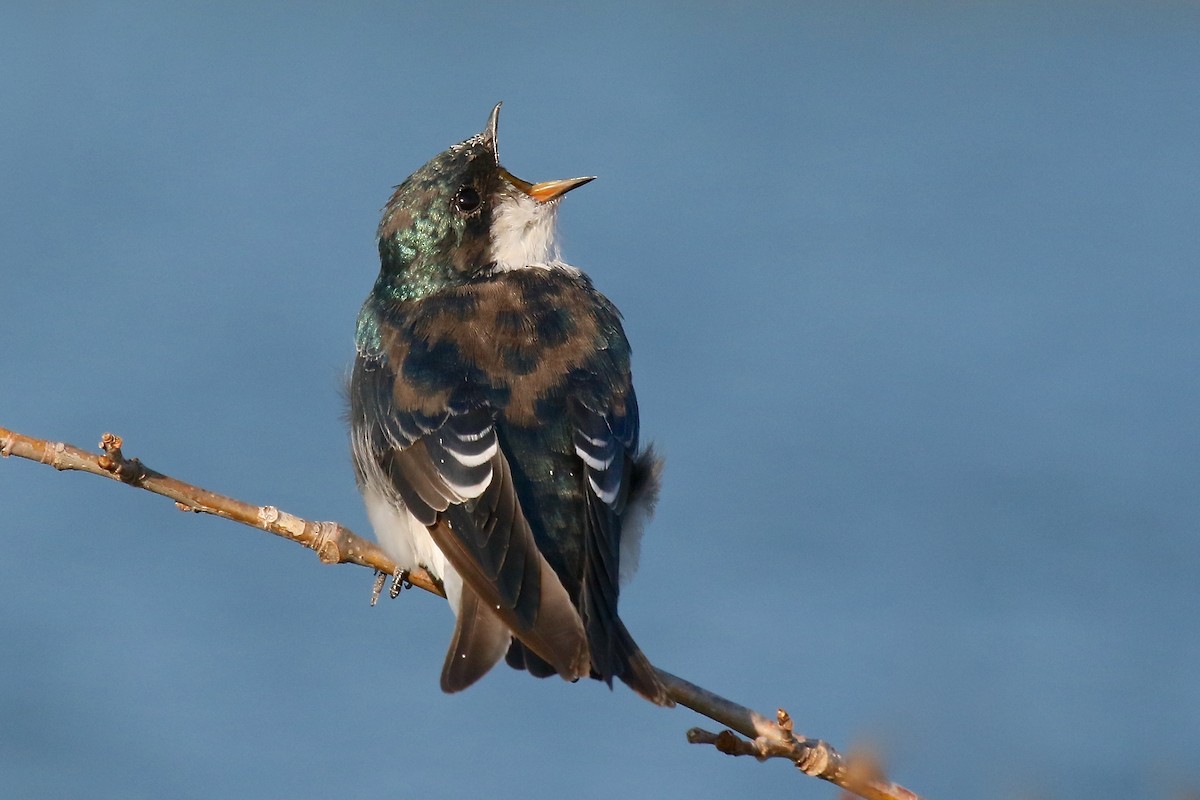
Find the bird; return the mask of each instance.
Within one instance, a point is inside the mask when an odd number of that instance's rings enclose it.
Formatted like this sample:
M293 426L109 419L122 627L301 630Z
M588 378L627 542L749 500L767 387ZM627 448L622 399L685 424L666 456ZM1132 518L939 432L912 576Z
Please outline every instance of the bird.
M497 148L498 103L483 131L435 156L394 189L376 233L381 269L356 321L356 351L348 386L351 450L356 478L377 541L403 570L419 566L441 581L456 621L440 677L441 690L451 694L474 684L501 660L536 677L596 678L612 688L614 677L656 705L674 705L664 682L617 615L620 586L636 569L643 528L655 509L661 483L662 461L651 446L640 448L638 405L631 378L631 349L618 311L581 270L562 261L556 237L556 214L561 198L593 177L529 183L502 167Z

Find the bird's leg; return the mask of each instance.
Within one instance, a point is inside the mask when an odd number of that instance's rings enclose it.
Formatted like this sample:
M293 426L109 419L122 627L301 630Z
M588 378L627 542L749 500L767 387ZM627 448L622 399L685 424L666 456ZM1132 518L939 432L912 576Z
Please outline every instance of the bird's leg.
M392 574L392 582L389 591L390 598L394 599L399 595L402 589L408 588L412 588L412 584L407 581L407 571L398 567Z
M376 570L373 588L371 596L370 605L374 608L381 594L385 582L388 576L383 572Z

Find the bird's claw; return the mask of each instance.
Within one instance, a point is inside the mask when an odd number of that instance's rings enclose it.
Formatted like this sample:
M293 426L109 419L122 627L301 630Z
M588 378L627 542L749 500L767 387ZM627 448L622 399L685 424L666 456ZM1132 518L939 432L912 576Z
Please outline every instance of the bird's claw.
M412 584L408 580L408 571L398 567L392 574L387 574L376 570L370 604L375 606L382 593L384 586L390 576L391 582L388 593L390 598L395 599L400 594L402 590L412 588Z
M402 589L412 588L412 584L407 579L407 571L398 567L392 575L392 582L389 591L390 598L394 599L401 593Z

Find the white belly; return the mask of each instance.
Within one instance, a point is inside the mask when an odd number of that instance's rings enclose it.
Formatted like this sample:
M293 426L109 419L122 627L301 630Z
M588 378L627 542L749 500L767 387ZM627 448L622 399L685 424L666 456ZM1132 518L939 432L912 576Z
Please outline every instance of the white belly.
M397 501L388 498L369 482L363 488L363 495L368 517L381 547L401 568L408 569L420 566L442 582L452 609L458 613L462 582L460 577L434 542L427 528L423 525Z

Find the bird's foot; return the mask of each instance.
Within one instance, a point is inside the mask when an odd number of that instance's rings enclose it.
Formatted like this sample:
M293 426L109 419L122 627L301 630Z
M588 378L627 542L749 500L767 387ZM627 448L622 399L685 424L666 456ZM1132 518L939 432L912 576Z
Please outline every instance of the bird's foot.
M389 591L390 598L394 599L400 594L402 589L408 589L412 588L412 584L407 580L408 575L407 570L398 567L392 574L392 582Z
M391 584L389 588L389 597L395 599L404 588L412 588L412 584L407 579L407 571L398 567L391 575L376 570L370 605L375 606L381 595L385 584L391 577Z

